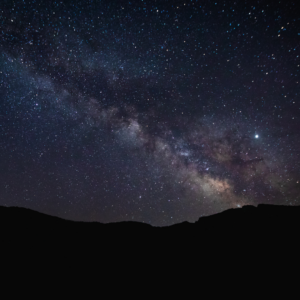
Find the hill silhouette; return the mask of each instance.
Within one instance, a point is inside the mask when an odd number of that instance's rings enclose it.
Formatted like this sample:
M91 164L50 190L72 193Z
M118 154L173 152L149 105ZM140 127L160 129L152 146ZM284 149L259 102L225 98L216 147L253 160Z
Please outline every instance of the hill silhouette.
M231 282L230 275L234 269L235 282L242 282L246 279L263 282L267 275L275 280L278 276L278 269L284 270L283 274L289 273L297 264L299 253L298 235L300 218L300 207L267 205L261 204L256 207L250 206L229 210L213 215L199 218L195 223L185 222L166 227L154 227L147 224L135 222L125 222L105 224L69 221L24 208L12 207L0 207L1 244L2 264L10 272L22 271L24 279L30 280L26 275L28 271L34 269L36 273L48 277L52 274L63 281L68 277L75 280L78 276L83 279L87 275L92 278L93 271L104 276L107 282L120 282L131 284L133 278L141 282L147 278L148 284L153 279L164 283L167 277L189 283L190 278L203 278L208 276L214 280L218 276L220 281Z
M185 222L165 227L156 227L143 223L129 221L105 224L96 222L79 222L67 220L45 214L25 208L15 207L0 207L0 223L2 230L2 238L18 240L26 239L27 240L37 241L58 242L64 244L75 242L81 240L91 244L106 244L106 248L125 241L129 248L143 243L152 244L159 243L160 245L181 242L186 242L192 247L202 243L200 241L220 241L226 239L227 241L236 242L237 238L241 242L254 238L258 241L265 243L266 239L270 241L275 238L285 238L297 232L300 224L300 206L281 206L262 204L256 206L245 206L241 208L231 209L209 216L202 217L194 223Z

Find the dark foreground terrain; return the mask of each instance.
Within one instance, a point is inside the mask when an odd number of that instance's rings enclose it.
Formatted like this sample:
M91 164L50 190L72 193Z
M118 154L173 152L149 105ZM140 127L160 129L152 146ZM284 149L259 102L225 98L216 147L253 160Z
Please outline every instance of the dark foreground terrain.
M58 280L63 283L67 280L83 280L87 276L98 282L94 284L104 287L103 282L98 279L103 278L111 284L123 282L130 289L139 282L155 288L160 285L165 286L166 280L172 281L172 292L176 291L177 285L174 280L191 284L191 280L195 280L194 287L207 288L203 281L214 283L216 279L235 289L238 284L253 284L256 288L267 280L271 281L273 291L277 289L276 281L298 279L298 274L300 250L300 207L258 205L258 207L248 206L237 209L231 209L215 215L200 218L196 223L183 223L161 228L134 222L124 222L112 224L89 223L68 221L23 208L11 207L0 207L0 217L1 235L0 246L2 274L10 274L11 281L20 278L32 284L31 273L42 282L47 277L47 284L55 285ZM76 288L73 283L72 289Z
M145 251L150 249L174 247L172 251L189 248L191 250L196 248L205 249L210 243L217 245L222 243L222 247L226 247L224 243L241 245L247 243L255 244L259 246L275 243L291 243L298 238L300 227L300 206L278 206L261 204L256 207L252 206L245 206L241 208L227 210L217 214L200 218L194 223L185 222L166 227L154 227L147 224L135 222L125 222L105 224L94 222L89 223L70 221L40 213L26 208L10 207L0 207L0 220L2 240L14 244L19 244L23 247L30 242L39 245L47 243L59 247L70 247L75 244L79 247L97 247L103 250L117 247L122 250L139 247L145 247Z

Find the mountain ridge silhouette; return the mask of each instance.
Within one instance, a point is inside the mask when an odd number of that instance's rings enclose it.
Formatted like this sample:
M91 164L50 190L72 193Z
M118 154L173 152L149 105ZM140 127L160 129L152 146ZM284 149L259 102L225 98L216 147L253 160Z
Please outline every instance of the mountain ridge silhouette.
M300 206L281 206L261 204L257 206L245 206L241 208L231 209L209 216L200 217L195 223L185 222L164 227L155 227L148 224L135 222L124 222L103 224L95 222L79 222L66 220L41 213L26 208L10 207L0 207L0 234L2 261L9 270L21 269L25 271L33 268L44 274L50 270L58 276L63 278L66 274L72 278L80 271L82 275L95 268L112 277L117 276L126 282L130 282L130 277L125 274L129 270L137 275L143 273L146 277L152 274L163 280L167 273L170 278L196 271L204 274L220 269L225 279L232 268L241 274L257 272L256 270L265 269L276 277L278 268L289 269L296 263L300 250L298 240L298 233L300 226ZM265 273L257 274L263 280ZM56 272L63 269L62 274ZM159 272L164 269L166 273Z
M222 232L234 227L238 226L240 231L242 225L244 230L254 231L258 229L261 230L271 227L278 230L283 230L287 229L292 230L293 226L300 225L300 206L292 206L261 204L256 207L249 205L244 206L240 208L232 208L212 215L200 217L196 222L192 223L187 221L163 227L155 226L145 223L134 221L126 221L110 223L91 222L73 221L50 215L26 208L20 207L6 207L0 206L0 225L10 229L17 228L20 230L27 228L38 230L42 228L47 229L50 231L61 230L66 227L70 230L98 230L100 234L110 231L119 232L127 231L127 233L133 233L141 230L146 232L161 233L165 233L182 232L190 230L196 230L204 234L213 231Z

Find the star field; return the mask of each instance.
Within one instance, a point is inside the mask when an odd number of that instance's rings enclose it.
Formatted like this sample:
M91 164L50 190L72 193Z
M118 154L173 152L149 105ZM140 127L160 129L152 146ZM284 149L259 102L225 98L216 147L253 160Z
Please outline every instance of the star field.
M108 222L132 220L160 226L186 221L193 222L203 215L209 215L226 209L262 203L292 205L300 205L300 174L299 151L300 147L299 58L300 20L295 1L91 1L48 1L1 1L0 11L0 205L26 207L72 220Z

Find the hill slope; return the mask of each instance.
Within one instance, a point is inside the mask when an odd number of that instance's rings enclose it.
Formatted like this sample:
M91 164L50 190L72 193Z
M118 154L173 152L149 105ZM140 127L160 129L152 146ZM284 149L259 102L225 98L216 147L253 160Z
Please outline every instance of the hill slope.
M241 208L227 210L217 214L200 218L194 223L185 222L166 227L154 227L148 224L136 222L125 222L104 224L95 222L78 222L65 220L60 218L51 216L28 209L15 207L0 207L0 224L3 229L1 234L7 237L16 236L27 236L27 238L39 236L41 240L46 239L69 239L69 240L82 238L87 240L92 237L92 240L96 239L109 239L116 242L120 239L129 238L133 239L132 242L137 242L149 239L163 238L162 242L166 239L169 241L173 239L190 239L195 240L199 237L208 239L212 237L224 238L224 234L230 239L238 234L247 235L253 235L262 238L266 233L270 238L282 234L287 235L298 230L300 223L300 206L280 206L260 204L256 207L252 206L245 206Z

